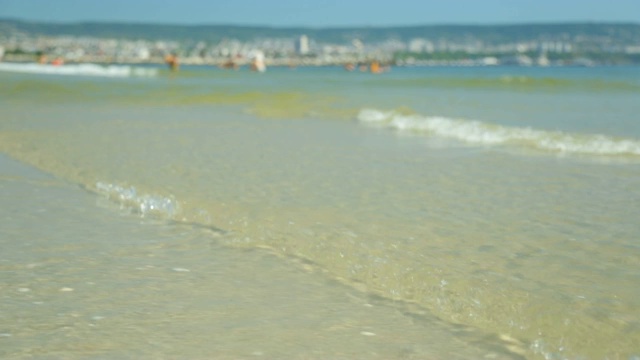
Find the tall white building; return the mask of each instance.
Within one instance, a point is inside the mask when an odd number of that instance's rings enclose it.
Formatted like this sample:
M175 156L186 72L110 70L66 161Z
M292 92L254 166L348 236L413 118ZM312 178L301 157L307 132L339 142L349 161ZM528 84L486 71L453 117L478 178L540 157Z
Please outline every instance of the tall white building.
M304 55L308 53L309 53L309 40L307 36L305 35L301 35L297 40L295 46L296 53L300 55Z

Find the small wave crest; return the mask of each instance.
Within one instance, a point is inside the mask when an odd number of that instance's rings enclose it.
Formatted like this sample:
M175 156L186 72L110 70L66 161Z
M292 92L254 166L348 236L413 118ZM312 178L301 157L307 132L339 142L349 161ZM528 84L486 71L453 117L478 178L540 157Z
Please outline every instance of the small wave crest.
M0 71L41 74L71 75L80 76L122 77L130 77L134 76L141 77L153 77L157 75L158 69L136 67L125 65L114 65L104 66L90 63L80 64L67 64L58 66L54 65L30 63L0 63Z
M169 219L174 218L178 211L178 206L176 201L170 198L157 195L142 194L138 194L136 188L132 186L128 187L101 182L96 182L96 191L100 194L104 196L109 200L119 204L122 208L126 208L138 213L142 216L155 216Z
M549 131L527 128L502 126L473 120L458 119L436 116L408 115L393 111L381 111L373 109L362 109L357 117L360 122L368 125L393 129L460 141L471 144L487 146L504 145L521 146L546 151L559 153L604 156L640 156L640 141L633 139L616 138L599 134L573 134L556 131Z

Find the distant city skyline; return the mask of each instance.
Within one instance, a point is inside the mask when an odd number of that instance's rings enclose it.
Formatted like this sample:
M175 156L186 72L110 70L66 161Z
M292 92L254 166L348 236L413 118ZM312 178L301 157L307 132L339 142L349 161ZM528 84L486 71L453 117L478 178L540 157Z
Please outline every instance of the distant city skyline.
M0 0L0 18L13 18L31 21L58 22L121 22L183 24L187 25L204 24L263 25L278 27L314 27L389 26L444 24L506 24L572 22L623 22L640 23L640 0L482 0L427 1L423 0L366 1L362 0L275 0L271 1L257 0L214 1L204 0L53 0Z

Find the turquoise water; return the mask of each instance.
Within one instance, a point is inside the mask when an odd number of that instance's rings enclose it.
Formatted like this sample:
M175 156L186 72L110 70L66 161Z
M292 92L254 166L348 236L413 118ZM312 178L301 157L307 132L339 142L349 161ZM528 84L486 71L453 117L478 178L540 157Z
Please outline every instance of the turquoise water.
M218 241L232 248L267 249L286 258L302 259L321 270L322 276L365 293L408 304L452 326L464 326L504 342L517 358L632 358L640 356L640 243L640 118L640 73L637 68L516 68L395 68L386 74L350 73L338 68L270 68L263 74L188 66L177 73L165 72L125 77L0 73L0 151L88 191L127 215L208 228L225 235Z

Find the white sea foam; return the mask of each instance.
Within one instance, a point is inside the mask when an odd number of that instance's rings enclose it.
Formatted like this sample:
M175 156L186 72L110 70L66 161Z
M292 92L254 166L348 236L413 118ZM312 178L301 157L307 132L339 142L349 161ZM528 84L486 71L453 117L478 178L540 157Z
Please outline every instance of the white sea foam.
M526 128L501 126L473 120L458 119L436 116L406 115L395 112L386 112L373 109L362 109L358 115L358 120L366 124L403 131L456 140L471 144L487 146L504 145L519 146L560 153L611 156L640 156L640 140L634 139L616 138L599 134L573 134L556 131L549 131Z
M103 195L110 200L121 205L121 207L130 209L138 213L142 216L151 215L167 218L173 218L176 214L178 210L177 202L173 199L157 195L142 194L138 194L136 188L132 186L128 187L100 182L96 182L96 188L97 192Z
M152 77L157 75L158 69L136 67L125 65L114 65L104 66L90 63L76 64L55 65L31 63L0 63L0 71L41 74L47 74L85 76L118 77L130 77L134 76L145 77Z

